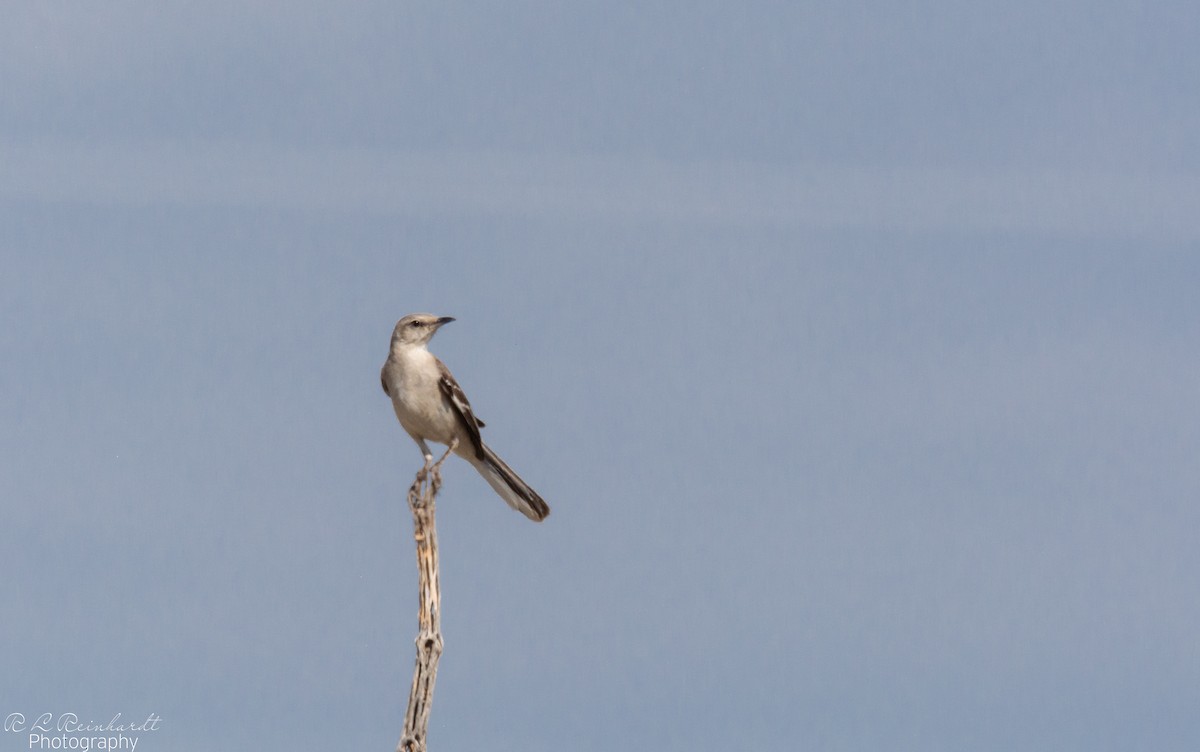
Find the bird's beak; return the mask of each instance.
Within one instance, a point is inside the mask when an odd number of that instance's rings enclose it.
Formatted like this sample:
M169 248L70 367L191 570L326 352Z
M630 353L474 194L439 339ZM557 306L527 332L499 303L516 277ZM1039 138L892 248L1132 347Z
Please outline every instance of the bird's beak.
M444 316L437 319L437 323L438 327L457 320L454 317Z

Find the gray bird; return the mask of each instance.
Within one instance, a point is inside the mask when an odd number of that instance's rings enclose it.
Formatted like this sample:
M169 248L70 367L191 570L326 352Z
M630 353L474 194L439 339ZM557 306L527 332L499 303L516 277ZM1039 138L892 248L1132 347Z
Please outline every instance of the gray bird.
M433 459L427 440L449 446L456 439L455 454L468 461L509 505L534 521L541 521L551 512L546 502L482 441L480 430L485 424L475 416L466 396L446 366L426 348L428 343L440 327L456 319L451 318L416 312L400 319L392 334L389 355L381 370L381 381L384 392L390 397L399 422L420 448L427 464Z

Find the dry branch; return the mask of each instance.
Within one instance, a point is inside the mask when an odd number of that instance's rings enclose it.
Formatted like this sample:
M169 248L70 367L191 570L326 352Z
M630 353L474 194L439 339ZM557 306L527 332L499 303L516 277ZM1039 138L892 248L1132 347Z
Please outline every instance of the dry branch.
M440 628L440 592L435 514L436 495L441 486L440 467L454 448L452 444L443 456L431 466L427 463L419 472L408 493L408 503L413 516L414 532L419 579L419 630L416 639L416 659L403 733L397 747L397 752L425 752L427 731L438 663L444 645Z

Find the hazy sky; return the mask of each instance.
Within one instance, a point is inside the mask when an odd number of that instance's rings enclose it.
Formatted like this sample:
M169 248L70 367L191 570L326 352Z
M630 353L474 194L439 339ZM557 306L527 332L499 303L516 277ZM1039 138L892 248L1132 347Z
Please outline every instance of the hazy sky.
M103 4L38 2L8 8L0 32L0 498L1 715L75 712L85 720L163 718L138 750L393 749L400 732L416 634L416 575L405 491L421 461L377 383L395 319L414 310L458 317L433 340L488 425L484 436L553 506L542 526L513 513L464 462L450 461L439 507L445 646L432 713L431 750L644 750L1193 750L1200 746L1200 303L1200 9L1192 3L616 3ZM29 749L25 735L0 732L0 751Z

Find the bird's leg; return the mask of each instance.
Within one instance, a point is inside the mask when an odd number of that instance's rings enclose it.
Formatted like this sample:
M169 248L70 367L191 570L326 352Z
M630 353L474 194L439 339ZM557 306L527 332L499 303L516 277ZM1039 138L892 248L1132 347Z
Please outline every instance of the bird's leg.
M438 470L448 457L456 448L458 444L458 438L453 438L448 446L446 451L436 463L433 467ZM427 456L427 460L432 458Z
M422 469L418 471L416 478L416 483L419 484L424 482L431 468L431 464L433 459L432 451L426 442L422 439L416 439L422 453L424 462Z
M432 478L431 482L434 488L434 494L440 488L441 482L440 470L442 465L445 461L458 445L458 438L453 438L448 446L446 451L431 468L432 474Z
M426 441L422 439L418 439L417 442L422 453L425 463L425 468L427 471L430 463L431 463L433 455L431 450Z

